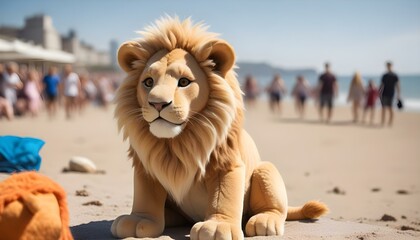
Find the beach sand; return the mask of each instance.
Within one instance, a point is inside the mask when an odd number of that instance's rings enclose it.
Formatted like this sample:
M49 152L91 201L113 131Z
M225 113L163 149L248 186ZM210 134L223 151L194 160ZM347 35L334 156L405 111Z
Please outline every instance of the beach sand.
M326 203L330 208L330 213L318 221L311 222L303 221L287 222L285 239L420 239L420 114L403 112L396 114L394 127L386 127L352 124L349 107L337 107L331 124L327 125L320 123L313 104L309 104L305 120L299 120L294 112L292 103L286 103L281 117L270 113L265 102L260 102L256 107L247 109L245 127L256 142L263 160L272 162L276 165L283 177L288 191L289 205L299 205L311 199L317 199ZM65 120L62 111L55 119L49 120L45 113L37 118L22 118L9 122L4 119L0 119L0 135L12 135L38 137L46 142L40 153L43 158L40 172L50 177L62 185L67 192L71 228L75 239L111 239L109 228L114 217L131 212L132 196L132 172L131 163L127 158L126 153L128 146L118 133L112 109L104 110L91 107L84 113L71 120ZM63 173L62 169L67 166L69 159L73 156L84 156L90 158L104 174ZM189 232L189 228L177 228L166 230L162 239L184 239ZM381 220L384 214L394 217L396 221L387 221ZM88 196L76 196L77 190L85 190ZM82 205L92 201L98 201L96 205ZM273 237L260 237L254 239L281 239ZM8 174L0 174L0 180L6 178ZM403 230L409 228L414 230Z

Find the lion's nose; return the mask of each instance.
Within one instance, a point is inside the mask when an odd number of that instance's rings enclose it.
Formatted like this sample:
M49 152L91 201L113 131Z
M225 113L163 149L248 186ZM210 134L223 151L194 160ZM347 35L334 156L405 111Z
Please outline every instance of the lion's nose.
M150 102L148 103L156 109L156 110L160 112L163 109L168 106L173 102L171 101L169 102Z

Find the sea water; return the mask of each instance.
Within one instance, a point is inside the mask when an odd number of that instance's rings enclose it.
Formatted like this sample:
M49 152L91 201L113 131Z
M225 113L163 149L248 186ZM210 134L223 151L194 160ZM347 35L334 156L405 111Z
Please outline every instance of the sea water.
M399 75L400 84L401 88L401 94L402 100L404 104L404 110L412 112L420 112L420 75ZM349 90L352 76L337 76L337 80L339 88L339 94L335 100L334 104L339 106L348 105L347 100ZM262 94L260 95L263 99L267 99L267 94L265 94L264 89L266 89L272 80L274 76L263 75L261 76L254 76L257 80ZM296 76L286 75L281 75L284 81L287 89L287 94L284 99L287 101L292 99L290 95L294 85L296 82ZM376 84L377 87L379 87L381 82L381 76L362 76L363 80L364 86L367 86L368 81L372 79ZM311 74L311 75L304 76L308 81L312 89L318 84L318 75ZM240 82L243 83L244 81L243 77L240 77ZM380 105L379 100L376 104Z

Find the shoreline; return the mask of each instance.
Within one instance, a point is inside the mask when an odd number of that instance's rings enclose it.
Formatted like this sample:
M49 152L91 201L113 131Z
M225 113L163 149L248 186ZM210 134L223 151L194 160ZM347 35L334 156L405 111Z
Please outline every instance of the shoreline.
M396 108L396 100L394 99L395 102L393 106L394 106L394 111L396 112L407 113L415 113L420 114L420 99L414 98L403 98L402 100L404 105L404 109L400 110ZM334 106L337 107L342 107L346 108L351 107L351 103L346 102L347 94L348 93L341 92L338 97L335 98L334 102ZM282 101L286 104L294 104L294 98L289 95L287 95ZM259 97L257 101L265 103L268 101L268 97L265 93L263 96ZM306 101L307 106L308 105L315 105L315 99L311 97L309 97ZM375 109L376 111L380 111L382 107L379 98L376 102ZM363 107L361 107L361 111L363 111Z

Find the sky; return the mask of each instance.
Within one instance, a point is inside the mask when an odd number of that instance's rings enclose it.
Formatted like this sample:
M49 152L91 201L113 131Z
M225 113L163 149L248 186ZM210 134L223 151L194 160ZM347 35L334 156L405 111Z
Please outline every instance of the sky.
M238 61L265 62L275 66L287 68L313 68L321 72L325 61L330 62L334 73L351 76L356 70L366 75L378 75L385 71L385 61L393 61L396 72L404 74L420 74L420 0L383 0L379 1L369 0L283 0L264 1L214 0L210 1L192 0L165 1L161 0L59 0L0 0L0 25L23 26L25 17L42 13L52 17L54 26L60 34L67 34L70 29L75 29L79 38L101 50L108 50L111 39L117 40L120 44L125 41L140 37L135 31L141 30L166 14L183 18L191 17L196 22L202 21L210 26L209 31L220 33L220 37L228 41L235 49Z

